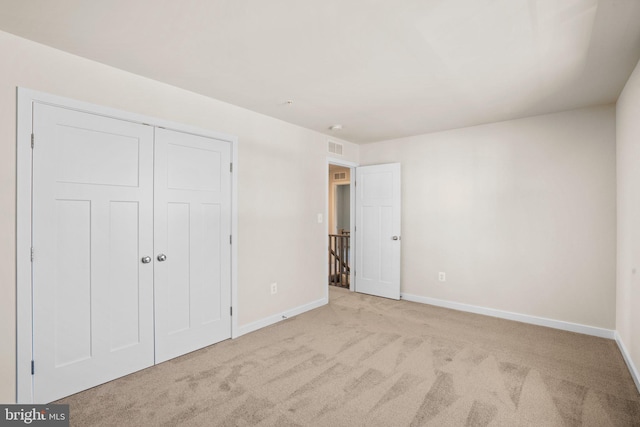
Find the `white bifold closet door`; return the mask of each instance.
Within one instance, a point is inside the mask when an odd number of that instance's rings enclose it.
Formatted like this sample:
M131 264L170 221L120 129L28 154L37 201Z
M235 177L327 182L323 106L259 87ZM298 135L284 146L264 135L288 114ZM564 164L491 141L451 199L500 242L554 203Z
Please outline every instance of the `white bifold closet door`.
M230 302L230 270L231 266L230 247L231 176L230 169L230 146L228 142L157 128L155 140L155 251L156 363L187 353L230 337L231 329Z
M37 141L33 151L33 245L34 249L33 276L33 358L35 362L33 379L34 401L45 403L147 367L154 364L153 265L140 263L141 258L153 252L153 127L35 103L33 131Z
M230 293L231 149L229 142L150 126L54 106L34 103L33 129L36 142L33 152L33 208L32 229L34 256L32 267L33 281L33 380L34 402L46 403L231 337Z

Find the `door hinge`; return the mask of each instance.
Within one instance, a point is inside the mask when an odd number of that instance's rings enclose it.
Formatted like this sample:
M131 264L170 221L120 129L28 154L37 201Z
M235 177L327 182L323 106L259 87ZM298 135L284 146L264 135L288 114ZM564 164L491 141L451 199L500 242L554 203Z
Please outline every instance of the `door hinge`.
M33 132L31 135L31 146L32 150L34 148L34 144L35 138Z
M31 362L31 375L34 375L35 373L35 364L33 359Z
M232 236L231 234L229 240L230 244L232 244Z
M230 163L230 171L232 174L233 170L233 163Z
M233 311L231 306L230 308L230 313L231 317L233 315Z
M32 263L34 259L34 249L32 246L30 249L30 257Z

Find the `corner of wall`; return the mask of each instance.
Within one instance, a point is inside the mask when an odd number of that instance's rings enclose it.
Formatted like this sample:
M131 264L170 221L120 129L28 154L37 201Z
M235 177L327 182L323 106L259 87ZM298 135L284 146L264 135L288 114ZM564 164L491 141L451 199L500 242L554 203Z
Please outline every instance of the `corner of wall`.
M630 372L632 378L637 388L640 394L640 373L635 365L628 352L626 347L623 342L618 332L616 330L615 335L615 340L626 364Z

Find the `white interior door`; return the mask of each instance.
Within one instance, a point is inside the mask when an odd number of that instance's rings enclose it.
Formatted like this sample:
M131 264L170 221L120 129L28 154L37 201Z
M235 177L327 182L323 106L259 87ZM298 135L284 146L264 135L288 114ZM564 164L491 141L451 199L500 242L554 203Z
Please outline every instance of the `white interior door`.
M400 299L401 217L401 196L400 163L356 167L356 291L373 295L395 299Z
M33 282L33 355L35 371L33 377L34 402L49 402L152 365L154 361L153 310L153 264L141 264L141 257L153 255L153 127L35 103L34 108L33 130L35 137L33 156L33 216L32 220L34 257L32 266Z
M231 337L231 295L230 290L231 250L230 240L231 228L231 199L230 142L162 129L156 129L155 145L155 251L156 363L175 357Z

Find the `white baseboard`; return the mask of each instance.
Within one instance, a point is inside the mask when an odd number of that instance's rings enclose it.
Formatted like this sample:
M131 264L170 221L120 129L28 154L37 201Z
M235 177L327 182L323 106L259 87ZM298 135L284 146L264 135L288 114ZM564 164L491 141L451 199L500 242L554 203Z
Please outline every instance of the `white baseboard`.
M408 301L417 302L446 308L500 318L541 326L605 338L610 339L614 339L616 331L607 329L551 319L516 313L466 304L402 293L400 298Z
M325 305L328 303L328 298L324 297L315 301L268 317L239 327L236 334L231 338L237 338L245 334L252 332L279 322L286 319L303 313Z
M628 368L636 386L640 393L640 374L638 370L632 360L618 332L615 330L615 340L618 346Z

